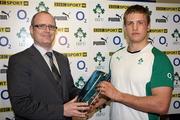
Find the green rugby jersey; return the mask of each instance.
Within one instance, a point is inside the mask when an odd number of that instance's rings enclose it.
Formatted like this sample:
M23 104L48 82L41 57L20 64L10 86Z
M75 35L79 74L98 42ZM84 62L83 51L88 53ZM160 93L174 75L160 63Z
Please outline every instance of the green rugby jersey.
M127 48L123 48L114 53L111 60L110 64L111 76L111 81L114 86L119 90L122 92L130 94L137 96L151 96L151 89L154 88L164 86L173 87L173 76L174 70L172 65L168 57L159 50L151 45L152 44L148 44L146 47L139 52L135 53L131 53L127 51ZM154 114L150 113L141 112L131 108L119 103L113 102L111 105L111 120L159 120L159 115Z

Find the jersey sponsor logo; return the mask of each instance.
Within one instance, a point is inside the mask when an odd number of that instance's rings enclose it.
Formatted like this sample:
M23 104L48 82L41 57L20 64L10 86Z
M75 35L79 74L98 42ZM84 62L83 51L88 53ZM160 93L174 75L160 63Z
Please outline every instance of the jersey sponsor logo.
M171 76L174 76L170 73L167 73L167 77L171 80L173 81L173 77Z

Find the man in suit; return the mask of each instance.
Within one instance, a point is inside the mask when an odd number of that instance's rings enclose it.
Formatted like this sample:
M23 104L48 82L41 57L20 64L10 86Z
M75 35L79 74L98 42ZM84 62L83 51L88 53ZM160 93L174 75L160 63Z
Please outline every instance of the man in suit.
M79 90L74 86L69 64L68 58L52 49L53 42L55 37L57 27L56 26L55 20L51 14L47 12L43 11L35 14L32 19L30 28L30 32L33 39L34 43L31 47L10 57L8 67L7 76L8 90L11 103L15 116L15 120L71 120L73 116L78 117L85 117L87 113L82 111L90 110L87 103L76 102ZM50 57L47 53L51 53L51 63L50 61ZM54 66L56 70L54 74ZM54 65L52 68L52 64Z

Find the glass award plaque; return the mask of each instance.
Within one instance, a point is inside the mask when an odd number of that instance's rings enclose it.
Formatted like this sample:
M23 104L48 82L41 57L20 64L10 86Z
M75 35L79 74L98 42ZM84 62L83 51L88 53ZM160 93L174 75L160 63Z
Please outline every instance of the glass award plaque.
M96 91L96 87L99 82L104 81L109 81L110 79L110 74L108 74L104 72L97 70L95 70L91 75L89 79L88 80L85 85L80 92L80 94L78 96L77 100L80 102L85 102L89 104L91 104L95 98L100 94L98 93L100 92Z

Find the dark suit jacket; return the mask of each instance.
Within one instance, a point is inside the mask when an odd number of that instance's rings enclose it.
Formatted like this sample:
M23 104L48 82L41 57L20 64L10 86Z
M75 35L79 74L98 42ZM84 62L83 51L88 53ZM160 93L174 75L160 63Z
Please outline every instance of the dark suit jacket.
M15 114L16 120L71 120L71 118L67 118L63 116L63 104L67 102L76 96L80 92L74 85L67 57L57 52L53 51L54 54L57 60L58 66L60 70L61 74L61 78L60 82L54 79L52 74L47 64L42 56L38 50L33 46L25 50L10 57L8 67L7 76L8 90L11 103L13 110Z

